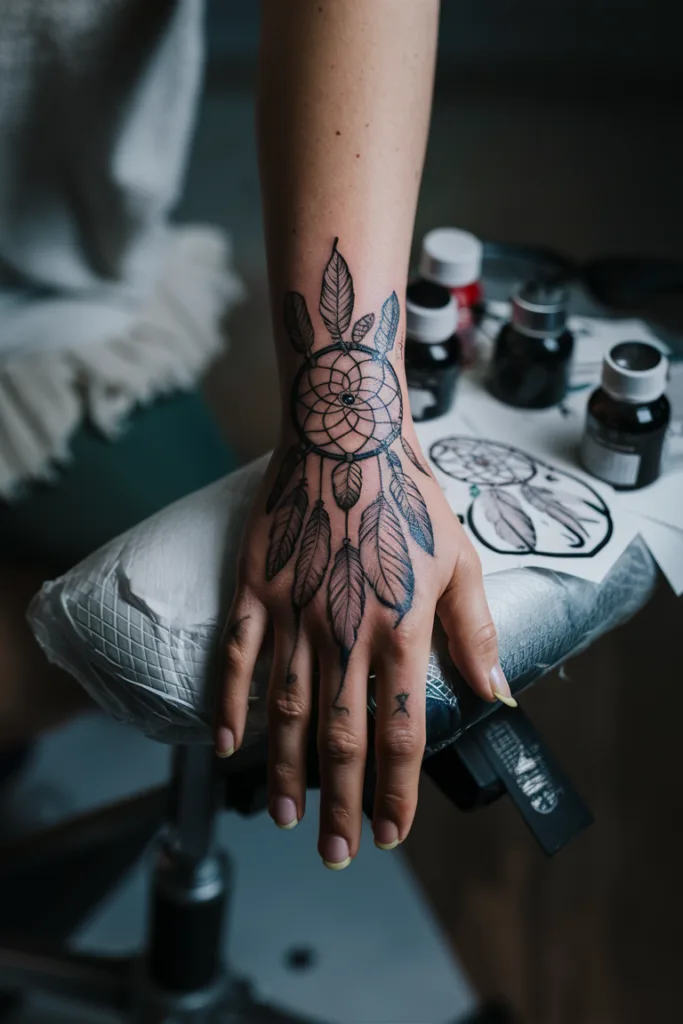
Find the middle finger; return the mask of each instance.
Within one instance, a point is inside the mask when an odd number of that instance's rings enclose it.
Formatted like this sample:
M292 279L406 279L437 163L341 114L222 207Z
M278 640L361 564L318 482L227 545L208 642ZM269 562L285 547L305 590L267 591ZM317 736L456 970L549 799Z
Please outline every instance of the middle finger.
M369 669L369 656L364 646L356 643L345 666L338 649L330 648L319 655L321 681L318 726L318 748L321 784L319 852L326 867L336 871L344 869L358 852L362 822L362 795L367 746L367 685Z

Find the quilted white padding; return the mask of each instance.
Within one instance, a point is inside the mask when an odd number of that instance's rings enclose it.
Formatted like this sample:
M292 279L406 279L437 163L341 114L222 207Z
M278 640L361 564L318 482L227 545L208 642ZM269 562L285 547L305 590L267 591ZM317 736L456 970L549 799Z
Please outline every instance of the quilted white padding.
M134 724L152 737L168 742L210 742L220 633L232 594L237 550L248 511L267 464L267 456L162 511L99 550L62 577L46 584L32 602L28 619L48 658L75 676L101 707L118 719ZM487 577L486 590L499 638L503 667L516 690L634 613L648 599L655 577L655 566L641 541L630 546L601 585L557 572L519 568ZM428 679L428 740L432 748L450 740L461 721L452 666L433 656ZM254 678L247 739L265 729L264 702L269 656L264 652ZM456 712L453 716L439 714L445 707Z
M99 705L116 718L136 725L151 735L168 742L208 741L213 704L217 641L233 590L236 554L244 520L268 461L267 457L169 506L99 550L58 580L46 583L33 602L28 616L36 637L50 659L75 676ZM266 689L268 664L260 664L254 683L254 695ZM254 729L262 727L256 707L249 720Z

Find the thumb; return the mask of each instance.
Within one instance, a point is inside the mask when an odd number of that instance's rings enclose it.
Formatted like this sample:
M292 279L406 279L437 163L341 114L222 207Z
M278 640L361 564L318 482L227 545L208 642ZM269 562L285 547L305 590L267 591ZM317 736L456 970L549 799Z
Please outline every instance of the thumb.
M468 684L479 697L491 702L497 699L510 706L517 706L500 664L496 631L491 616L486 597L481 566L474 550L463 554L458 560L452 579L438 602L436 610L448 638L450 656Z

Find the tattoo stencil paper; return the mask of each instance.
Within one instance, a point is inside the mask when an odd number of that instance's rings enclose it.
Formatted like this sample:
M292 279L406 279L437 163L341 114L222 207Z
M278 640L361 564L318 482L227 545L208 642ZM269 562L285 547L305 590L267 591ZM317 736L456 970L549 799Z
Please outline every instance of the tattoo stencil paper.
M400 318L400 305L395 291L382 304L378 322L372 311L353 322L354 292L352 275L335 242L323 275L319 311L332 343L316 348L314 329L303 294L288 291L284 301L284 323L292 345L303 360L292 387L290 413L299 441L285 453L265 508L273 517L266 563L266 577L270 582L290 561L297 551L291 595L298 636L301 613L327 580L328 614L333 636L340 649L341 680L333 707L348 714L348 709L339 704L349 659L362 623L368 587L383 605L395 612L397 626L413 604L414 576L408 538L430 556L434 554L433 530L427 506L414 480L405 471L401 455L419 472L429 475L402 434L403 403L400 383L388 357L394 345ZM338 518L344 532L334 529L322 496L325 474L329 475L334 502L344 515ZM364 468L373 462L377 462L379 483L376 492L364 482ZM370 499L355 525L354 509L362 497ZM292 663L296 649L295 640L286 680L293 683ZM309 515L309 490L314 500Z

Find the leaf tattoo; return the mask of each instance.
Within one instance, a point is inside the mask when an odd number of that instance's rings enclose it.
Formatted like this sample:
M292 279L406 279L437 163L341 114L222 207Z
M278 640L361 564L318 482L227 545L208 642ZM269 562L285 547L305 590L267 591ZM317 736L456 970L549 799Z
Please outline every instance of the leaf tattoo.
M274 483L266 503L266 513L269 515L278 503L294 473L302 461L305 455L305 449L300 445L293 445L286 453L281 463Z
M338 464L332 472L332 486L336 504L343 510L348 511L356 504L359 499L362 487L362 471L360 463L344 461Z
M283 501L277 509L270 533L270 540L266 558L266 578L269 582L278 574L287 563L292 555L300 534L308 503L307 484L304 478L290 493Z
M397 626L411 606L414 593L414 573L407 546L398 518L382 493L364 510L361 520L359 536L360 560L366 576L381 603L398 613Z
M353 310L354 300L354 292L352 278L345 260L338 251L337 246L338 239L335 240L332 252L324 272L320 300L320 312L323 320L330 334L335 341L340 341L350 322Z
M393 348L400 318L400 305L395 290L384 303L381 311L380 322L374 337L374 345L378 354L382 359Z
M583 524L592 520L578 516L560 500L561 494L548 488L534 486L525 483L521 487L521 494L527 501L539 511L548 515L562 525L574 539L570 543L570 547L575 548L583 547L589 535ZM569 495L568 500L582 500Z
M299 292L286 292L284 303L284 323L294 349L302 355L307 355L312 349L314 342L314 331L305 299Z
M375 316L372 312L360 318L354 325L352 332L352 340L354 344L359 344L365 336L371 329L374 324Z
M412 447L402 434L401 437L401 444L404 452L413 465L423 474L429 477L431 476L430 472L422 465Z
M396 467L392 462L392 479L390 485L390 492L400 511L407 523L411 535L424 551L434 556L434 541L432 525L425 501L414 481L403 472L400 466Z
M536 546L536 532L532 521L516 497L508 491L498 487L491 487L483 491L476 500L483 506L485 517L493 526L498 536L505 542L520 550L534 550Z
M331 554L331 529L329 516L320 498L314 505L303 535L299 553L295 568L292 599L295 610L300 611L309 604L321 586L329 565Z
M358 550L345 540L336 554L328 588L329 614L334 638L347 659L356 641L365 606L365 585L363 571Z

